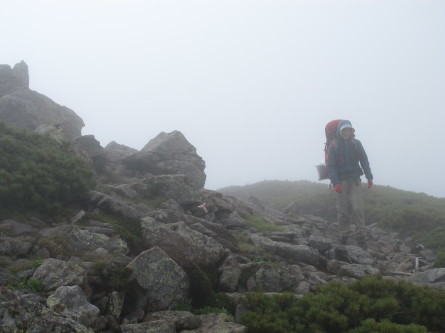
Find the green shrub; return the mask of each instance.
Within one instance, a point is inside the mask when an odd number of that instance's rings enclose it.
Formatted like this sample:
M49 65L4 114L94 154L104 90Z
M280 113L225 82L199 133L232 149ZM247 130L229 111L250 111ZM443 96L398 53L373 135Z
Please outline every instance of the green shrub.
M269 296L262 294L247 294L247 307L251 310L241 315L241 322L248 327L248 333L297 332L327 332L331 333L350 332L358 333L377 332L443 332L445 328L445 292L440 290L417 286L403 281L399 282L383 279L377 276L364 278L349 285L332 282L320 287L316 293L307 294L299 300L288 294Z
M1 210L10 212L19 211L32 211L46 213L60 210L64 204L79 200L83 194L94 187L93 170L82 160L76 156L69 142L58 142L48 136L25 130L10 128L0 121L0 196Z

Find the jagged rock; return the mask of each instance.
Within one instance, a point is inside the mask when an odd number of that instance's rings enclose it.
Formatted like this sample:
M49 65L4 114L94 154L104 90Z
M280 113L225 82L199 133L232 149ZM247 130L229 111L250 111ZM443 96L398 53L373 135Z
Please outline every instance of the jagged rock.
M39 242L45 246L46 240L56 237L63 238L63 245L66 251L70 253L81 253L93 251L99 248L103 248L113 253L120 255L125 255L129 253L128 245L117 235L111 237L102 232L101 233L93 232L87 229L83 229L75 225L64 225L54 228L41 230L41 234L42 238Z
M133 206L131 206L118 198L114 198L106 194L96 191L89 191L87 198L89 205L99 208L106 213L117 214L123 217L136 219L142 217L147 212L145 211L149 209L144 206L144 210L140 210L140 206L137 205L138 209Z
M161 248L172 258L177 262L183 264L190 263L194 263L201 266L209 266L217 263L222 259L226 252L222 245L214 239L188 227L184 222L180 222L168 224L164 224L157 222L152 217L146 217L141 219L142 236L148 246L157 246Z
M313 248L317 249L320 253L324 253L330 250L333 242L332 239L324 237L320 235L317 235L313 234L309 236L308 245Z
M341 267L340 272L341 274L352 277L357 278L362 278L368 275L375 275L381 272L378 269L373 267L369 265L355 264L346 264Z
M136 324L131 324L121 325L121 329L123 333L176 333L175 324L171 322L164 320L156 320L158 321L153 321Z
M201 319L197 316L187 311L162 311L160 312L153 312L147 315L143 320L143 322L148 322L160 320L165 320L174 323L177 332L187 329L194 329L198 328L201 324Z
M247 222L239 215L237 211L234 211L230 213L230 215L226 218L221 218L222 224L224 226L228 228L239 227L243 227L247 225Z
M29 332L42 333L47 332L49 327L54 332L68 332L93 333L93 330L84 326L77 321L65 315L50 310L44 306L45 302L42 296L35 294L17 294L10 291L4 287L0 287L0 326L2 332Z
M59 105L47 97L34 91L24 88L9 93L0 98L0 120L4 121L9 126L31 130L35 130L44 125L49 126L48 128L58 128L65 138L72 140L81 135L81 130L84 126L83 120L69 108Z
M98 317L100 312L98 308L88 302L84 293L78 285L72 286L62 286L56 289L54 293L48 297L47 304L52 310L70 316L83 325L88 327L93 325Z
M26 255L28 253L32 246L32 244L28 242L19 240L14 238L6 237L0 237L0 255L6 255L15 257L20 256Z
M285 291L292 292L297 292L299 283L304 280L301 268L297 265L276 265L265 263L260 263L258 269L253 276L249 279L248 290L253 291L259 290L263 292L281 292Z
M124 299L123 295L116 291L112 291L111 294L108 299L106 307L106 312L115 318L118 319L121 315L124 303Z
M32 276L32 278L42 282L44 290L47 291L55 290L59 287L69 285L83 285L86 280L87 272L80 266L74 263L51 258L44 260L41 265L37 268Z
M429 284L433 284L445 282L445 268L432 268L434 269L429 269L423 272L418 272L408 279L412 282L421 285Z
M195 189L200 189L204 187L206 176L204 172L205 167L205 163L202 159L196 152L196 148L188 142L182 133L178 131L174 131L170 133L161 133L156 137L148 142L143 149L125 159L124 162L129 172L135 175L161 175L182 174L186 175Z
M108 161L106 153L103 147L101 146L99 141L92 135L83 135L75 138L73 142L75 148L79 155L83 156L90 164L98 173L104 173L106 170L106 166L109 161Z
M348 246L350 245L346 246L346 247L348 254L348 255L352 262L353 263L361 264L366 265L371 265L375 264L375 260L370 253L360 247L356 246Z
M181 333L210 333L208 332L217 333L243 333L247 332L247 327L243 326L239 324L235 323L231 317L225 314L207 314L205 315L200 315L199 318L201 319L202 323L200 327L196 329L192 330L182 330Z
M301 262L317 266L320 264L320 256L317 250L305 245L294 245L282 242L277 242L262 236L256 235L252 235L251 239L255 245L265 248L267 250L280 256L288 262L291 263L299 263Z
M110 161L115 162L121 161L126 158L138 152L138 150L118 143L114 141L111 142L105 146L105 152Z
M19 62L12 68L8 65L0 65L0 98L3 96L13 92L20 89L29 88L29 75L28 68L27 64L23 61Z
M38 229L30 225L23 223L21 223L15 220L9 219L0 222L0 232L12 236L26 236L35 235L35 234L38 230Z
M139 286L142 288L143 292L140 296L139 303L149 311L158 311L170 309L179 304L189 302L189 282L188 277L184 270L169 257L163 250L158 247L154 247L149 250L145 251L140 254L127 266L132 272L130 280L136 280Z
M108 186L109 189L116 194L124 198L133 199L137 198L142 199L150 199L162 197L169 200L174 200L180 203L198 200L200 196L198 191L194 188L186 176L178 174L179 175L170 175L148 176L140 180L125 184L114 186Z
M328 254L328 258L332 260L337 260L349 263L359 264L366 265L374 265L376 262L375 258L367 251L357 246L351 245L344 246L336 244L332 246L332 247Z

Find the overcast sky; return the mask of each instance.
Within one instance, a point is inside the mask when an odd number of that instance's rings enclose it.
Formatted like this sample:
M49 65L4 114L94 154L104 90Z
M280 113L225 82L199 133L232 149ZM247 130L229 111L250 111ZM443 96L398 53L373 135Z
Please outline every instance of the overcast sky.
M82 135L93 134L103 147L112 141L139 149L161 132L181 131L206 163L207 189L216 189L227 186L251 184L264 180L302 180L317 181L316 165L324 159L324 126L329 120L341 118L351 121L368 154L376 183L445 198L445 1L433 0L350 0L267 1L255 0L140 0L63 0L0 0L2 15L0 22L0 64L14 65L23 59L29 66L30 88L75 111L86 122Z

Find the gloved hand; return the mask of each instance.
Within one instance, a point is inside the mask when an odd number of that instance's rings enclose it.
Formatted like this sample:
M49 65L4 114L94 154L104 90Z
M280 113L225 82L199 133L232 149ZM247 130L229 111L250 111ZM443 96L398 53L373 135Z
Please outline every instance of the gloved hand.
M342 188L340 184L338 184L334 186L335 191L338 193L342 193Z
M368 179L368 188L371 188L373 185L373 181L370 179Z

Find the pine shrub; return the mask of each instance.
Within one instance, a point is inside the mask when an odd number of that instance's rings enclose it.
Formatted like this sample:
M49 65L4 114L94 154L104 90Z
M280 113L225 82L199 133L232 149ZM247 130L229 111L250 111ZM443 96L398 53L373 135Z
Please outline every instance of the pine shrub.
M63 205L80 199L83 194L94 186L93 171L84 161L74 154L71 144L67 141L59 142L48 136L26 130L10 128L0 121L0 199L1 211L20 211L51 212L59 210Z

